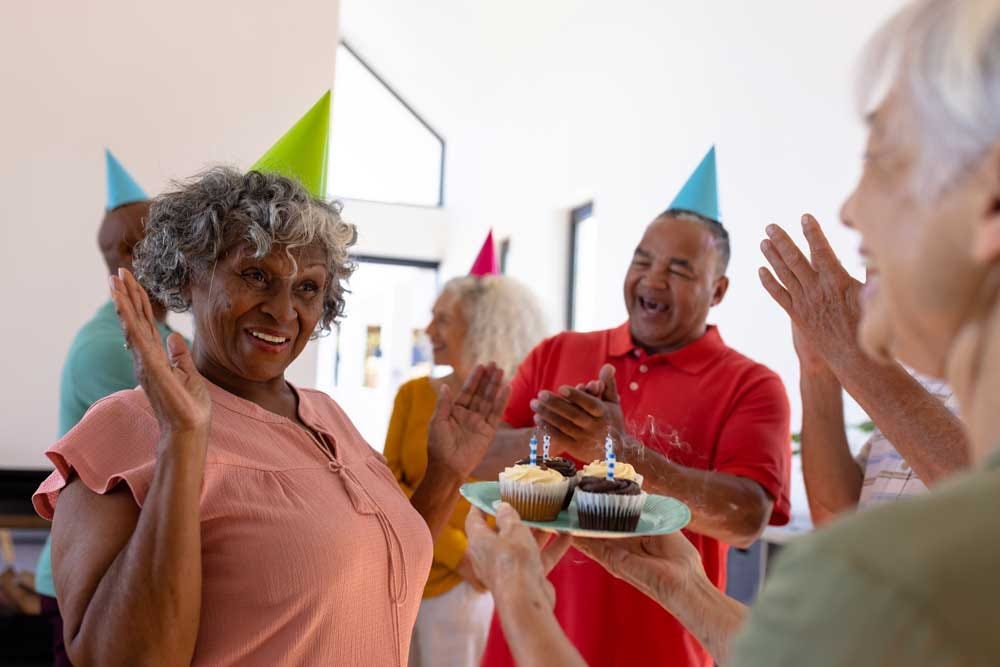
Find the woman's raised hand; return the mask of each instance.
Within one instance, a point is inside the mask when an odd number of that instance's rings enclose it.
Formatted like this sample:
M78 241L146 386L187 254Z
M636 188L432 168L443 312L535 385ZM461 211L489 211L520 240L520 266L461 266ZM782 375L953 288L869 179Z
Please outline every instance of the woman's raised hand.
M165 436L194 436L201 446L206 446L211 416L211 401L207 383L197 370L190 352L181 335L174 333L167 339L167 349L163 346L148 295L128 269L119 269L119 275L110 277L111 295L122 326L127 348L132 352L136 375L148 398L159 422L162 442Z
M457 397L453 398L447 384L441 387L438 403L430 424L428 440L428 452L429 464L446 468L462 479L466 479L485 454L496 433L510 390L503 382L503 372L492 363L487 366L477 366L464 384Z

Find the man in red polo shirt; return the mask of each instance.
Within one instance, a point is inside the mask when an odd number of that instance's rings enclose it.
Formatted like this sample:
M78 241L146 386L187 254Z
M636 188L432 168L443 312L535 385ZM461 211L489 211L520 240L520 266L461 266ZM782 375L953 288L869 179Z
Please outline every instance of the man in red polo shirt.
M775 373L726 346L716 328L705 323L711 307L720 303L727 290L728 235L718 220L713 149L668 209L648 226L635 252L623 286L630 320L616 329L587 333L565 332L541 343L519 367L504 418L506 424L475 476L487 479L526 454L531 431L541 425L552 435L553 447L584 463L603 457L603 441L610 428L617 438L619 460L631 463L644 477L645 490L678 498L690 506L693 517L686 534L701 553L706 572L714 584L724 590L727 546L749 546L768 524L787 524L790 452L789 407L783 384ZM676 619L644 594L614 577L579 552L572 549L549 576L557 592L556 616L588 664L602 667L656 665L711 667L713 659ZM495 616L482 665L488 667L514 665L499 623Z

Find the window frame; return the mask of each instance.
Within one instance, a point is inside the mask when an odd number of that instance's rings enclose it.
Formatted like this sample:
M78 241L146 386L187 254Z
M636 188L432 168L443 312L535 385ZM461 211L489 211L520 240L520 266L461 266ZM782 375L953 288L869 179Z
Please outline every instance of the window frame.
M371 65L351 44L346 38L341 38L339 44L398 102L437 140L441 148L439 170L439 182L437 202L432 208L443 208L445 201L445 169L447 150L447 145L443 136L410 104L399 93L392 85L374 69ZM414 206L428 208L426 204L353 198L346 194L340 194L339 197L359 201L373 201L395 205Z
M581 223L593 217L594 213L594 204L591 200L570 210L568 268L566 320L566 330L573 330L576 306L575 299L577 271L576 261L577 239L577 232Z

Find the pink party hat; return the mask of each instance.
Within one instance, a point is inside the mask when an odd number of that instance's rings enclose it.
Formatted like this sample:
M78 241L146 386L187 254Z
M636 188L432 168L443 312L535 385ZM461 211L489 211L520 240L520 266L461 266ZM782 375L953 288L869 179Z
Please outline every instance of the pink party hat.
M500 275L499 263L497 257L492 229L490 229L486 239L474 262L469 274L473 276Z

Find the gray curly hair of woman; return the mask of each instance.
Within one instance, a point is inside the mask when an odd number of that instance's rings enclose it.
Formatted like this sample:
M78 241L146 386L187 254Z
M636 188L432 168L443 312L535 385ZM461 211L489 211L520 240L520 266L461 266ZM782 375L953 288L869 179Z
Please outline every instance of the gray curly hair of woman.
M505 373L505 377L511 378L522 360L547 334L545 316L534 294L520 282L510 277L502 276L468 276L452 279L445 284L443 291L452 293L458 298L459 306L467 324L463 360L467 368L493 361Z
M355 269L347 251L356 242L357 228L341 219L341 204L315 198L296 180L273 173L250 171L243 173L231 167L217 166L187 180L174 182L174 188L152 201L144 239L136 248L133 264L137 279L150 294L172 311L183 312L191 307L187 288L193 280L201 279L210 274L220 257L237 245L244 245L258 259L281 247L294 262L291 252L294 248L317 247L325 251L328 276L324 291L324 310L316 330L325 332L343 314L347 280Z

